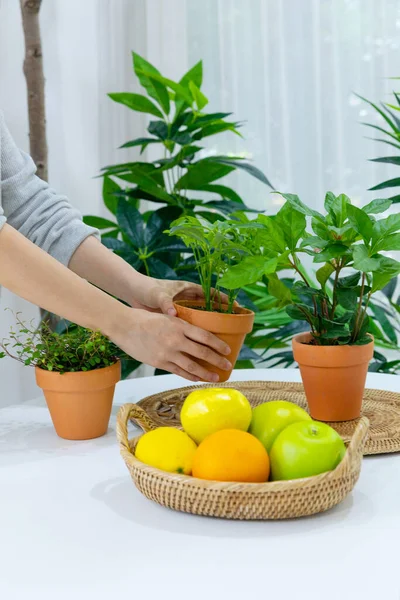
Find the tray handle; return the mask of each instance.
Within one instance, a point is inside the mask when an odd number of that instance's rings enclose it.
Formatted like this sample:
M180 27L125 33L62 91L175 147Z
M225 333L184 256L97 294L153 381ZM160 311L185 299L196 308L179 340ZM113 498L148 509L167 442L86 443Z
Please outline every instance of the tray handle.
M347 450L345 457L343 461L350 469L354 462L358 453L362 451L369 432L369 421L367 417L361 417L357 424L354 432L348 445Z
M119 411L117 417L117 440L129 450L128 429L128 421L133 419L135 423L139 425L144 432L147 432L155 429L158 427L152 420L146 412L146 411L136 404L128 403L122 406Z

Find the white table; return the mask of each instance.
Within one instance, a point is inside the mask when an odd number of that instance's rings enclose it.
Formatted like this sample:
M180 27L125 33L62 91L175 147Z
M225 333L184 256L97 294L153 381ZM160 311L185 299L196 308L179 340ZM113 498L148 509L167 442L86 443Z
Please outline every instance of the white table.
M400 600L399 549L400 525L400 455L365 458L360 480L350 497L327 513L301 520L281 522L237 522L198 517L170 511L149 501L137 491L120 456L115 436L115 416L119 405L127 401L137 401L148 394L185 385L185 381L175 376L161 376L121 382L118 386L110 431L105 437L86 442L69 442L56 437L43 399L0 410L0 600L88 600L158 598L225 600L259 598L275 600ZM298 370L236 370L231 380L257 379L299 381ZM369 374L368 386L400 392L400 377Z

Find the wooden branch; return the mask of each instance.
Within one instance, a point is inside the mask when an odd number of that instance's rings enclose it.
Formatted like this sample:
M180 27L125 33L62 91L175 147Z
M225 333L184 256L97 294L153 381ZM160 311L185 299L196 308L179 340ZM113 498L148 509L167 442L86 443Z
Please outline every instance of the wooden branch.
M39 19L39 13L42 0L20 0L25 43L25 59L23 68L27 84L30 146L30 153L37 167L37 175L46 182L48 178L48 155L46 135L45 100L45 82L43 70L42 52Z

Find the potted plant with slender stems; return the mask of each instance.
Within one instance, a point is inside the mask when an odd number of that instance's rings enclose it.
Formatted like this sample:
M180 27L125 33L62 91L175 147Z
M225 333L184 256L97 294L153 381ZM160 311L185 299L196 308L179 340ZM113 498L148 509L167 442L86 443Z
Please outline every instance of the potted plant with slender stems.
M179 218L173 222L168 233L181 239L192 252L194 265L197 271L204 294L204 301L194 301L184 300L175 302L178 317L190 323L213 333L228 344L231 349L231 354L227 357L234 366L247 333L252 330L254 319L254 313L250 310L239 306L236 302L241 286L240 277L235 279L235 286L228 290L228 302L224 301L220 291L223 286L223 279L233 266L241 264L251 255L251 249L247 239L247 227L241 227L240 222L216 220L213 224L205 219L189 216ZM222 371L208 365L211 370L218 373L220 381L227 381L232 371Z
M63 334L52 331L46 321L42 321L39 328L24 322L16 315L16 327L11 329L8 340L4 340L2 345L4 352L0 353L1 358L8 355L26 365L35 367L36 382L43 390L55 429L59 436L66 439L79 440L96 438L105 434L108 427L116 382L120 381L121 371L119 356L122 352L100 332L96 332L71 324Z
M223 280L224 287L229 288L235 285L234 276L242 276L242 286L266 278L269 292L294 320L304 321L307 331L293 338L294 357L299 365L311 415L314 419L324 421L344 421L359 418L368 365L373 355L374 341L368 331L369 321L368 308L372 295L381 290L400 273L400 262L383 253L400 249L400 214L394 214L381 218L380 214L391 205L386 199L375 200L361 208L354 206L346 195L327 192L325 199L325 214L315 211L304 204L295 194L282 194L286 202L276 216L261 215L247 225L260 248L266 265L276 264L274 272L268 273L260 269L258 275L251 271L251 263L256 269L260 256L250 256L247 260L248 278L242 265L234 266ZM311 255L313 264L320 265L313 278L308 275L305 266ZM288 269L296 275L290 286L285 276Z

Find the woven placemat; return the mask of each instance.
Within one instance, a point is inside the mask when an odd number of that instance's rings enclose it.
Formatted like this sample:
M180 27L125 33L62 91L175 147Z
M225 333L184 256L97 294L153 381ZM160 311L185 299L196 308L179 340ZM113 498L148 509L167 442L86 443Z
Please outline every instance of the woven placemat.
M364 447L364 455L391 453L400 451L400 394L381 390L366 389L364 395L362 415L368 417L370 424L369 435ZM253 407L264 402L278 399L294 402L307 410L307 405L303 387L301 383L258 381L248 381L244 382L229 382L208 387L227 387L239 390L247 397ZM180 412L182 404L189 392L202 386L190 386L163 392L142 399L138 404L145 410L150 421L155 425L180 427ZM350 440L355 430L358 420L331 424L346 441Z

